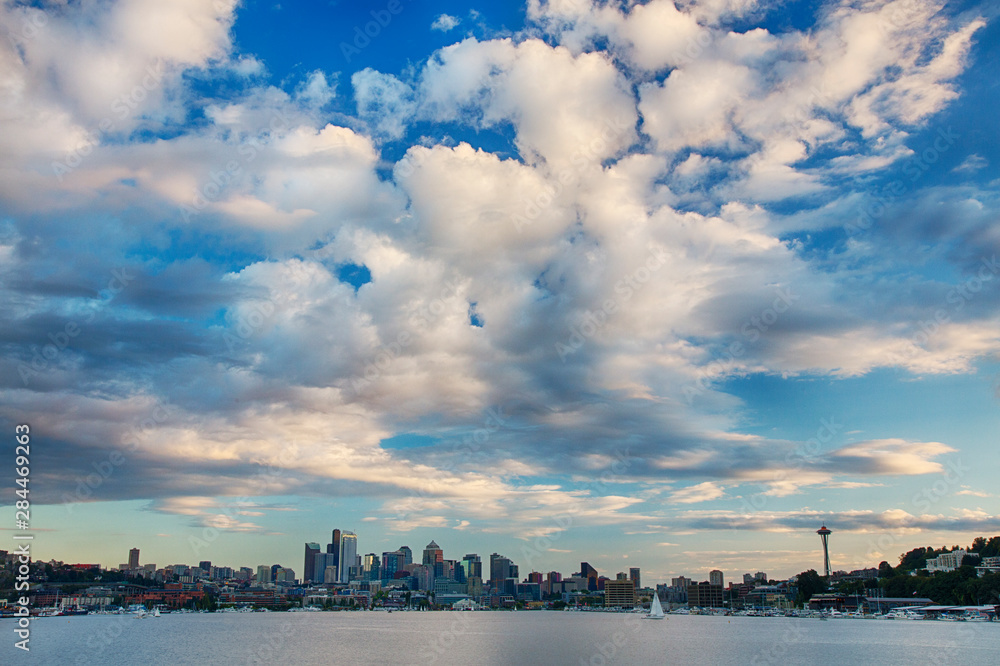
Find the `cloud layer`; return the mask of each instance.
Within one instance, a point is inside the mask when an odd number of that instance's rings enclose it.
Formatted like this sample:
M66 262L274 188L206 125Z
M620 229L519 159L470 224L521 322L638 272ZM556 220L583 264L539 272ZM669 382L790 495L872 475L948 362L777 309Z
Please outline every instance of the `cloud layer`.
M754 2L633 3L527 2L528 25L519 34L456 40L404 71L311 72L293 87L270 82L261 60L233 46L234 3L131 1L102 5L3 6L2 80L0 268L3 360L0 418L38 422L49 488L71 488L114 450L124 451L129 467L79 499L151 499L151 508L223 530L254 530L253 511L219 512L223 497L303 494L371 497L370 516L392 531L428 526L546 535L565 529L552 515L591 525L666 523L679 529L731 529L734 510L688 511L692 504L733 502L756 491L778 499L814 488L869 489L902 477L939 474L958 444L888 434L864 441L799 441L750 433L726 381L745 376L840 379L892 368L913 377L967 373L998 351L996 188L914 179L893 195L879 174L953 151L957 173L978 173L990 162L982 155L959 156L953 129L934 120L963 94L959 83L987 19L909 0L825 4L810 30L758 28L766 13ZM997 523L995 515L908 517L911 528L977 530ZM742 529L806 529L825 514L757 512ZM839 513L858 529L896 525L900 503L888 496L881 510ZM249 481L260 468L279 470L263 488ZM447 33L459 19L441 14L432 28ZM917 268L886 249L920 252ZM412 447L386 444L398 434L420 441ZM61 491L39 490L47 502L65 501Z

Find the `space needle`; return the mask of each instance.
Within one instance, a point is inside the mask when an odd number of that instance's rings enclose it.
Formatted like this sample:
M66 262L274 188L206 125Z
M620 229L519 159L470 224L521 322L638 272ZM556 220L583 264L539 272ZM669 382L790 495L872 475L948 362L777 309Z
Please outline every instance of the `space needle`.
M829 578L831 575L831 570L828 545L831 530L824 525L816 532L820 535L822 541L824 554L824 566L825 576Z

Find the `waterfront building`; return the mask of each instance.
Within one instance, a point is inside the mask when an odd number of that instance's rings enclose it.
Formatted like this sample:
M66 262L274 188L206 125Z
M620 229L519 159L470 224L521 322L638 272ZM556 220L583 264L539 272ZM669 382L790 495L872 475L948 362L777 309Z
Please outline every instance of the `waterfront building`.
M543 589L543 593L550 595L556 593L553 588L554 584L561 583L562 581L562 576L560 572L550 571L546 576L546 578Z
M719 608L723 607L723 590L721 585L714 585L707 581L700 583L689 585L687 592L687 602L689 607L708 608Z
M613 608L632 609L635 605L635 590L634 583L623 575L616 580L607 580L604 585L604 606L607 608Z
M475 598L481 597L483 593L483 582L481 576L467 576L466 583L466 590L468 595Z

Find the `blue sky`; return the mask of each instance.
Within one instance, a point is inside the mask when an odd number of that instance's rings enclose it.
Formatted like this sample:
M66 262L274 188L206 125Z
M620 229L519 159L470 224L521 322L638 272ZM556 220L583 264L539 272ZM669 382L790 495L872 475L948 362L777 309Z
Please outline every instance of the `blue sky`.
M586 559L604 573L640 565L647 580L762 570L784 576L821 565L816 528L828 524L835 568L870 566L917 546L964 544L999 531L994 435L1000 422L997 133L993 124L1000 80L996 9L988 3L668 1L261 3L132 0L106 3L4 3L0 143L1 425L33 427L32 490L38 557L117 565L137 546L147 563L300 564L303 541L327 541L334 526L359 533L359 553L439 542L449 557L498 551L530 569L572 572Z

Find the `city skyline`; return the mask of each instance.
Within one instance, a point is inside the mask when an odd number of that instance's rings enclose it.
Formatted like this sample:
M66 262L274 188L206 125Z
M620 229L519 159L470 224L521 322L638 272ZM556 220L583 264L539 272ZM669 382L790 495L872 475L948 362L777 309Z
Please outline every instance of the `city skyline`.
M122 0L96 3L33 2L0 4L0 70L7 95L0 130L0 432L30 427L31 555L41 561L67 554L113 567L135 545L172 561L287 560L316 538L326 567L354 541L333 538L329 523L352 526L364 553L435 542L470 553L506 552L522 569L552 570L571 553L607 572L641 566L644 580L700 570L765 571L782 577L824 565L816 528L828 526L833 570L871 566L916 546L950 546L1000 531L994 439L1000 428L1000 143L994 120L1000 65L1000 8L986 1L804 0L778 4L708 0L460 2L276 3ZM15 507L3 507L4 532L15 530Z
M703 579L714 584L719 584L715 578L716 574L721 574L719 579L734 582L741 577L745 578L754 570L759 580L761 566L739 567L720 569L706 564L675 571L669 570L665 573L647 568L641 563L630 562L623 560L625 566L611 564L606 566L604 561L588 557L586 552L582 551L578 553L560 553L559 557L555 558L556 562L573 562L583 558L582 562L592 567L597 575L611 579L619 573L627 573L632 580L632 572L642 571L641 580L645 580L649 587L653 587L657 584L664 584L677 577L685 577L696 582ZM263 564L259 562L227 562L211 557L207 560L215 566L226 566L236 569L243 567L256 570L260 566L280 566L294 570L296 577L304 582L312 581L306 577L307 568L300 545L300 551L294 560L290 556ZM803 562L801 568L789 574L784 571L770 571L769 579L784 580L811 569L823 576L825 563L822 548L818 552L819 562ZM365 547L355 552L359 560L372 553L379 557L403 548L411 551L410 557L417 553L414 563L420 564L419 554L425 552L425 548L406 543L384 550L370 550ZM492 549L494 555L499 554L509 559L512 564L518 565L517 554L526 555L529 562L537 562L537 553L529 551L515 551L509 548L506 550L502 547ZM518 567L521 579L527 579L528 574L532 572L544 574L553 571L570 575L565 566L557 564L552 567ZM871 562L854 562L840 566L831 565L831 573L871 568L877 568L880 561ZM450 549L455 553L462 552L462 556L443 558L464 563L465 557L469 554L478 555L482 561L488 551L470 551L459 546L454 546ZM892 566L896 566L899 557L913 548L921 546L916 542L908 544L900 542L900 552L886 560ZM154 554L152 558L158 569L176 565L192 566L191 561L177 560L157 562L157 558ZM146 552L140 547L129 548L128 568L140 568L150 563L145 561L139 562L139 567L132 566L133 552L138 559L140 552ZM328 552L322 543L316 542L303 542L307 548L317 546L315 553L320 554ZM87 563L100 564L104 568L121 568L121 563L113 565L96 560L87 560ZM491 578L488 559L482 569L482 578L484 582ZM959 540L957 544L943 544L945 548L955 547L964 548L966 541ZM70 564L76 563L67 559L57 558L38 558L39 562L54 559ZM334 582L341 584L346 584L341 571ZM443 557L444 549L439 547L433 538L428 544L440 549ZM348 529L343 534L357 535ZM339 537L342 533L339 528L334 531ZM602 566L590 565L591 560ZM508 547L516 545L512 542L507 542ZM108 561L114 561L113 555Z

